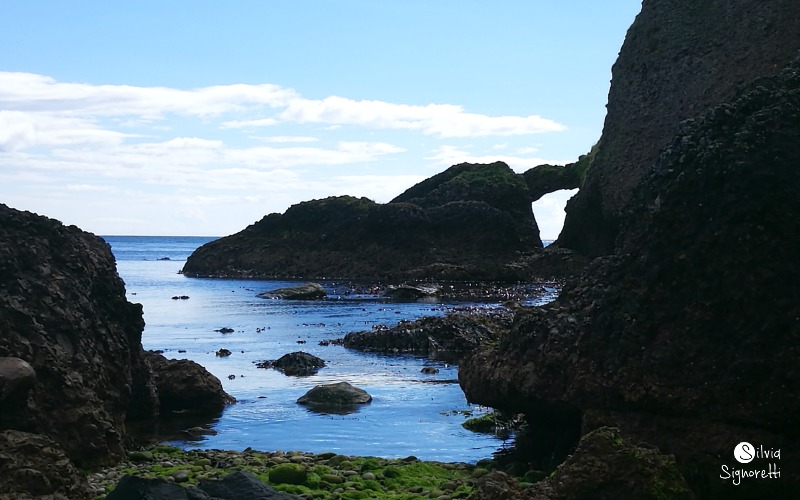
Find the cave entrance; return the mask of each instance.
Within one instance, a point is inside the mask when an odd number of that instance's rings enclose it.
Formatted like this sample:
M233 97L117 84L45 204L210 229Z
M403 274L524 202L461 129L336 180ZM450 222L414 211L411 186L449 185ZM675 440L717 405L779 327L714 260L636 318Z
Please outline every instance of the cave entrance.
M568 190L560 190L549 193L532 203L532 210L540 232L540 237L545 246L557 239L564 225L565 213L564 209L568 200L579 191L576 189L570 189Z

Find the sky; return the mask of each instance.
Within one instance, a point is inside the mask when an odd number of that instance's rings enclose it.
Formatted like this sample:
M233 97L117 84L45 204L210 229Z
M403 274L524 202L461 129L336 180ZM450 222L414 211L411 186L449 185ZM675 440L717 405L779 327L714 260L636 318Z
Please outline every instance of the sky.
M176 235L221 236L235 233L264 216L303 201L347 194L386 203L414 184L459 163L504 161L519 174L541 163L564 164L589 151L601 134L612 67L628 28L641 6L640 0L504 1L446 0L325 0L137 1L4 1L0 23L0 203L45 215L100 235ZM543 239L555 239L563 223L563 205L575 191L561 191L533 204Z

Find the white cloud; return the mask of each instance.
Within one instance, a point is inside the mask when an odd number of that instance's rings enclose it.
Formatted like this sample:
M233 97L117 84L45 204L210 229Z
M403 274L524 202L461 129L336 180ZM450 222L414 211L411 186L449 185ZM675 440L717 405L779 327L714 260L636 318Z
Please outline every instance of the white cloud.
M458 149L457 147L450 145L445 145L434 150L433 154L425 159L436 161L436 166L449 166L465 162L470 163L493 163L499 161L506 162L516 173L522 173L527 170L541 164L563 164L567 162L548 160L536 157L527 157L497 154L481 155L476 155L472 153Z
M273 126L281 123L277 120L272 118L261 118L263 119L245 120L234 120L221 123L220 128L226 129L251 128Z
M0 110L0 151L15 151L38 146L57 146L83 144L119 144L126 138L137 137L132 134L127 134L105 129L89 120L81 118L60 116L52 113L37 113L17 111Z
M564 126L553 121L534 115L525 117L515 116L505 116L495 117L465 112L461 106L446 104L410 105L371 100L355 100L334 96L318 100L298 98L290 100L287 107L280 115L283 120L301 123L325 123L339 125L356 125L369 128L419 130L425 134L443 137L470 137L522 135L566 130Z
M316 137L304 136L273 136L269 137L263 137L257 138L265 142L274 143L303 143L316 142L320 140Z
M124 85L96 85L81 83L64 83L47 76L28 73L0 72L0 109L23 111L104 116L120 116L131 115L149 119L162 119L166 113L176 113L197 116L206 116L245 110L249 106L265 105L271 107L284 106L297 95L294 90L270 84L253 85L239 84L206 87L188 90L160 87L143 87Z

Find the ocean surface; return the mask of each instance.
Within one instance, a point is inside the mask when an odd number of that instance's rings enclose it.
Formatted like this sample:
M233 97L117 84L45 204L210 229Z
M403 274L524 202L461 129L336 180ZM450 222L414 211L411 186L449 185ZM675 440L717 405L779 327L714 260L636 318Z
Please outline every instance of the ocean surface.
M256 298L257 293L299 283L283 281L205 279L184 277L179 272L194 249L215 238L173 237L107 236L130 301L143 304L146 325L142 340L144 349L162 350L167 357L197 361L221 380L226 391L238 400L210 425L218 433L195 440L170 439L177 446L241 450L250 447L265 451L296 450L398 458L413 455L424 460L476 462L511 444L507 437L470 432L461 426L470 411L474 417L489 410L468 403L457 381L457 368L443 361L410 355L387 356L362 353L334 345L320 346L320 341L337 339L352 331L370 330L374 325L390 325L428 315L441 315L453 307L493 307L498 304L472 301L448 302L391 302L374 295L351 293L351 283L323 282L330 298L316 301L294 301ZM353 413L342 415L317 413L295 403L297 399L318 384L346 381L369 392L374 400ZM257 361L277 359L284 354L302 350L326 360L327 365L314 376L290 378L277 371L255 367ZM547 287L547 296L531 299L531 303L551 300L555 290ZM222 347L233 352L229 357L219 357L214 353ZM422 367L438 367L436 375L421 374ZM215 330L232 328L234 333L224 334ZM186 296L190 298L176 301L173 296Z

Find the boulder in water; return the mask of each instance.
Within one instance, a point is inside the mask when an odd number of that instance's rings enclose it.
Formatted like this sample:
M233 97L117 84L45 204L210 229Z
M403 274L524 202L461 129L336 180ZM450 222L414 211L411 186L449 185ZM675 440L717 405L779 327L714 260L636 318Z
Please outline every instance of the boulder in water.
M314 300L323 298L327 295L322 285L315 283L306 283L306 284L289 287L280 288L258 294L257 296L261 298L283 299L290 300Z

